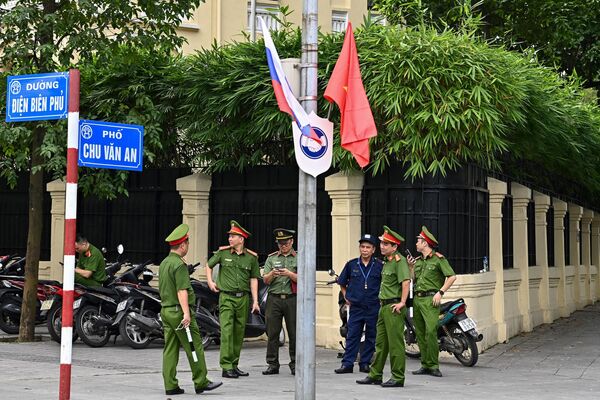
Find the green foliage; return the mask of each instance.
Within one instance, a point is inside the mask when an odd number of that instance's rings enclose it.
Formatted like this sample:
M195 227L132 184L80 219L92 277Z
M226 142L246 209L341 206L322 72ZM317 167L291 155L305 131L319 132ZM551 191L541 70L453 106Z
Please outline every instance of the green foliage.
M203 0L182 0L175 2L157 2L144 0L128 2L113 0L21 0L11 8L6 6L8 0L0 0L0 64L8 75L61 71L77 66L82 72L82 118L110 119L114 121L138 123L146 125L145 158L150 162L166 163L175 159L167 154L176 141L175 130L169 120L176 105L168 99L168 93L158 95L163 89L154 84L158 74L165 74L165 64L173 64L167 55L181 45L184 39L176 34L176 28L183 18L188 18ZM14 186L18 171L44 169L55 177L62 177L65 171L66 121L54 122L24 123L12 124L0 123L0 175ZM85 194L93 193L102 197L113 198L119 193L126 193L123 184L126 173L83 168L79 184ZM40 125L45 132L41 149L31 149L33 128ZM43 165L31 165L31 151L40 152L44 160ZM5 79L3 79L0 95L0 112L5 113Z
M566 175L595 192L600 191L599 177L600 129L598 108L584 99L578 79L564 79L531 59L473 39L469 32L457 34L448 30L440 32L432 28L399 28L369 24L355 32L363 79L378 128L378 136L371 140L371 163L368 168L374 174L380 173L392 163L398 161L407 165L407 177L420 177L427 173L442 174L467 162L473 162L489 168L501 169L504 159L528 160L556 174ZM203 51L182 61L177 97L181 97L182 110L178 122L196 164L210 171L238 168L260 164L282 164L294 162L289 116L278 110L271 83L262 40L255 43L236 43ZM320 94L324 91L342 45L344 35L321 35L319 47L319 72ZM282 59L300 56L300 31L288 29L274 34L274 41ZM339 136L335 134L334 165L344 171L357 168L352 155L339 147ZM319 106L320 114L325 115L331 106L320 97ZM333 107L332 119L339 122L337 107Z

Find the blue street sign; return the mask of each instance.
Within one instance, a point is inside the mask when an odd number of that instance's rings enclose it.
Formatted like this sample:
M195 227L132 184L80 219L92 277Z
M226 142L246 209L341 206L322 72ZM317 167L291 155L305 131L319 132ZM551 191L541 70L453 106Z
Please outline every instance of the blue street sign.
M7 83L6 122L10 122L63 119L67 118L68 114L69 75L66 71L65 73L55 73L12 76L7 76Z
M142 171L143 163L143 138L144 126L85 120L80 120L79 127L78 166L136 171Z

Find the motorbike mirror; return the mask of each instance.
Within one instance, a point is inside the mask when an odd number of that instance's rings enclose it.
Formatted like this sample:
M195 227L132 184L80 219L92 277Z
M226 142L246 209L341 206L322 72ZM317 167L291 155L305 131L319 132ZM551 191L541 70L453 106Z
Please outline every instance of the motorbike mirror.
M123 254L124 250L124 246L121 244L120 243L117 247L117 250L118 254Z
M107 249L106 247L102 247L101 250L102 253L105 254L107 253Z
M335 275L335 271L332 269L330 269L329 268L328 273L330 276L334 276Z

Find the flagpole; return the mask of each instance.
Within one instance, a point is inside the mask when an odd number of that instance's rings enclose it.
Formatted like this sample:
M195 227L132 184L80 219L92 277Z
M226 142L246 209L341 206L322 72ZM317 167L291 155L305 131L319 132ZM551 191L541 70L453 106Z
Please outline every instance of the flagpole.
M316 282L316 178L299 170L298 195L298 240L299 244L298 263L297 333L296 354L296 381L295 400L315 400L315 360L316 356L315 341L316 320L315 316ZM317 107L318 15L317 0L304 0L303 9L301 70L301 95L300 100L308 115L312 111L317 111Z

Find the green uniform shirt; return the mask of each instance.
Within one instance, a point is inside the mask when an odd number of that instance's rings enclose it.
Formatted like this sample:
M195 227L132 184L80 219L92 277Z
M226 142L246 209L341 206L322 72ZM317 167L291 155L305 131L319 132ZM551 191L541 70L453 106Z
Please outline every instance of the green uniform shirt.
M382 277L379 295L379 299L385 300L383 299L401 298L402 294L402 282L410 279L409 267L405 258L398 253L394 253L391 260L385 257L384 265L382 271Z
M287 269L295 273L297 272L297 259L296 254L293 250L291 253L285 256L277 252L269 256L266 261L264 267L264 275L268 274L271 270L279 268ZM281 294L292 294L291 281L289 277L285 276L276 276L271 281L268 288L268 293Z
M215 265L220 264L219 272L216 282L219 289L223 291L236 292L245 291L250 293L250 278L254 278L261 279L260 272L257 256L244 249L242 253L238 254L230 247L226 247L218 250L208 261L208 266L212 269Z
M178 254L171 252L161 263L159 269L159 291L161 299L161 305L164 307L179 305L179 301L177 295L178 290L187 290L188 294L188 305L195 305L196 301L195 294L191 286L188 269L186 264Z
M447 277L456 275L452 268L444 257L440 257L436 253L432 252L430 256L426 259L421 258L415 262L414 271L416 283L414 290L417 291L437 291L442 287Z
M90 244L87 252L82 255L80 253L78 260L77 267L88 271L92 271L91 279L102 284L106 279L105 263L104 258L100 250L99 250L94 246Z

